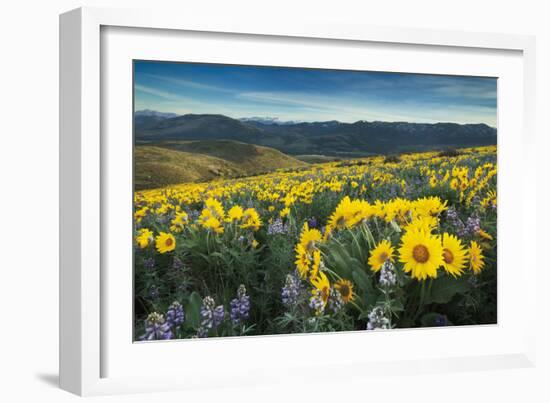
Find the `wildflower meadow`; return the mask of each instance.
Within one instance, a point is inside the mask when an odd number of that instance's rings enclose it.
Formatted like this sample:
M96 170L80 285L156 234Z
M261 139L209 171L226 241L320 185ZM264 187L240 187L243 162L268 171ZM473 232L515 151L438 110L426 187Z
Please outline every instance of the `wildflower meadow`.
M147 341L172 339L390 329L403 328L495 324L497 316L497 184L496 145L440 152L421 152L314 163L257 175L188 183L134 192L134 286L135 340Z

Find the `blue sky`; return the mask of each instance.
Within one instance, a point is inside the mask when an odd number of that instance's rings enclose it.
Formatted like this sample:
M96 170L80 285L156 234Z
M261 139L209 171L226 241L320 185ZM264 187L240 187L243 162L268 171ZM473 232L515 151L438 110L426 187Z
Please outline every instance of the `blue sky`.
M199 114L206 113L223 114L232 118L255 117L274 117L284 120L317 121L338 120L342 122L354 122L359 120L380 121L483 123L496 127L497 89L497 80L492 78L394 73L271 67L136 61L134 65L135 71L135 110L149 109L180 114L193 113Z

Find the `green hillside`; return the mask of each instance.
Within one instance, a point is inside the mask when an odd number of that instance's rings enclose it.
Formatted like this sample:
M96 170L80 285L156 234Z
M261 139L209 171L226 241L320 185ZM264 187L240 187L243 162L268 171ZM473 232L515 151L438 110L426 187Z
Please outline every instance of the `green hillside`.
M485 145L495 145L497 141L497 129L484 124L422 123L367 121L361 120L351 123L333 121L280 124L268 124L256 121L243 122L223 115L205 114L189 114L180 116L164 118L157 116L135 116L135 136L138 141L155 141L230 140L274 148L288 155L321 155L342 158L353 158L376 154L392 154L405 152L438 151L450 148L461 148Z
M307 166L307 164L271 148L259 146L226 140L203 140L199 141L175 141L148 143L136 145L134 152L135 174L135 190L161 187L167 185L188 182L200 182L220 178L254 175L280 169L297 168Z
M339 157L330 156L314 154L307 154L303 155L295 155L294 157L299 160L311 164L323 163L337 161L341 160L341 158Z

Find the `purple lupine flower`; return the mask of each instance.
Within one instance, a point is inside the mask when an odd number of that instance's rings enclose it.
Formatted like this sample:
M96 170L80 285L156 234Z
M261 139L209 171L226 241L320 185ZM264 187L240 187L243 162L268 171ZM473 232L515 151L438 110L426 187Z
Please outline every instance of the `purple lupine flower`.
M447 218L452 222L460 221L460 219L456 210L454 207L449 207L446 213Z
M328 307L332 312L336 314L337 313L341 310L344 305L344 302L342 298L341 294L337 289L333 288L331 288L328 303Z
M184 268L184 264L183 263L178 257L174 257L172 264L172 269L176 271L179 271L183 269Z
M160 293L159 288L156 286L152 286L149 290L149 297L152 299L156 299L159 297Z
M172 219L169 215L156 215L155 219L158 224L163 225L167 225Z
M199 210L193 210L188 213L189 221L194 221L198 219L201 213Z
M180 326L184 322L185 318L185 314L182 306L178 301L174 301L169 307L166 313L166 321L171 327L176 328Z
M196 337L200 338L204 338L208 336L208 333L209 329L204 327L199 327Z
M393 264L390 260L386 260L382 267L380 271L379 283L384 287L390 287L396 284L396 277L395 268Z
M215 302L213 298L208 296L203 299L203 304L200 309L201 323L201 327L209 329L213 328L213 311L215 307Z
M268 229L267 231L269 235L282 234L287 233L288 231L288 226L284 224L281 218L277 217L272 223L268 225Z
M223 305L215 306L215 301L212 297L208 296L203 299L203 304L200 309L201 323L197 333L198 337L206 337L210 329L216 328L218 326L222 323L225 316L225 311Z
M162 340L173 339L173 334L169 324L165 320L163 315L156 312L152 312L154 313L149 314L146 320L145 325L145 333L139 338L141 341Z
M249 318L250 306L250 299L248 295L246 295L246 290L245 286L241 284L237 291L237 298L233 299L230 303L230 318L233 324L237 325Z
M448 324L448 320L446 316L445 315L437 314L437 315L434 320L434 325L437 326L447 326Z
M464 235L460 235L465 233L465 226L461 219L460 219L456 210L454 207L450 207L446 212L446 216L449 222L455 229L457 233L461 236L465 236Z
M214 327L216 327L220 325L223 321L225 316L225 311L223 305L219 305L214 309L213 314L213 323Z
M413 178L406 180L406 195L411 198L414 198L417 194L418 196L418 189L422 187L423 183L422 179L417 178L411 179Z
M480 227L480 218L476 215L471 216L467 218L465 223L460 219L456 210L452 206L447 210L446 215L450 223L455 227L457 234L461 237L473 236L479 231Z
M476 216L472 216L467 218L465 232L469 235L473 235L479 232L480 228L480 218Z
M309 228L317 228L318 222L316 218L314 217L312 217L307 220L307 221Z
M323 300L321 295L321 291L317 290L315 290L315 295L313 295L310 299L309 303L309 307L313 310L314 310L316 315L320 315L324 312L325 308L325 304Z
M372 310L368 315L367 331L368 330L387 329L391 328L389 319L385 315L384 309L380 306L375 306Z
M285 285L281 291L282 304L288 307L294 306L297 302L301 287L300 283L300 279L296 275L288 274L285 280Z
M420 178L415 178L412 182L414 188L417 188L422 187L422 186L424 183L422 179Z
M155 267L155 260L151 257L147 258L144 258L143 261L143 265L145 269L149 270L153 270Z

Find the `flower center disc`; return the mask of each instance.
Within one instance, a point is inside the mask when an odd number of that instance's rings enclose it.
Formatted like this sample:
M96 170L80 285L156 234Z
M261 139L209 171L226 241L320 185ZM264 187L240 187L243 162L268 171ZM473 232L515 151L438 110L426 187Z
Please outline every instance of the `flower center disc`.
M172 240L173 239L170 238L166 239L165 245L167 246L171 246L172 244Z
M413 257L417 262L422 263L426 263L429 259L430 255L428 250L426 246L422 245L416 245L413 249Z
M389 256L388 255L386 252L382 252L380 255L380 261L384 263L385 262L387 261Z
M443 256L445 263L449 264L453 262L454 260L454 256L450 250L448 249L444 249L443 252Z
M342 284L344 285L341 285L339 290L342 297L347 298L350 294L350 289L348 285Z

